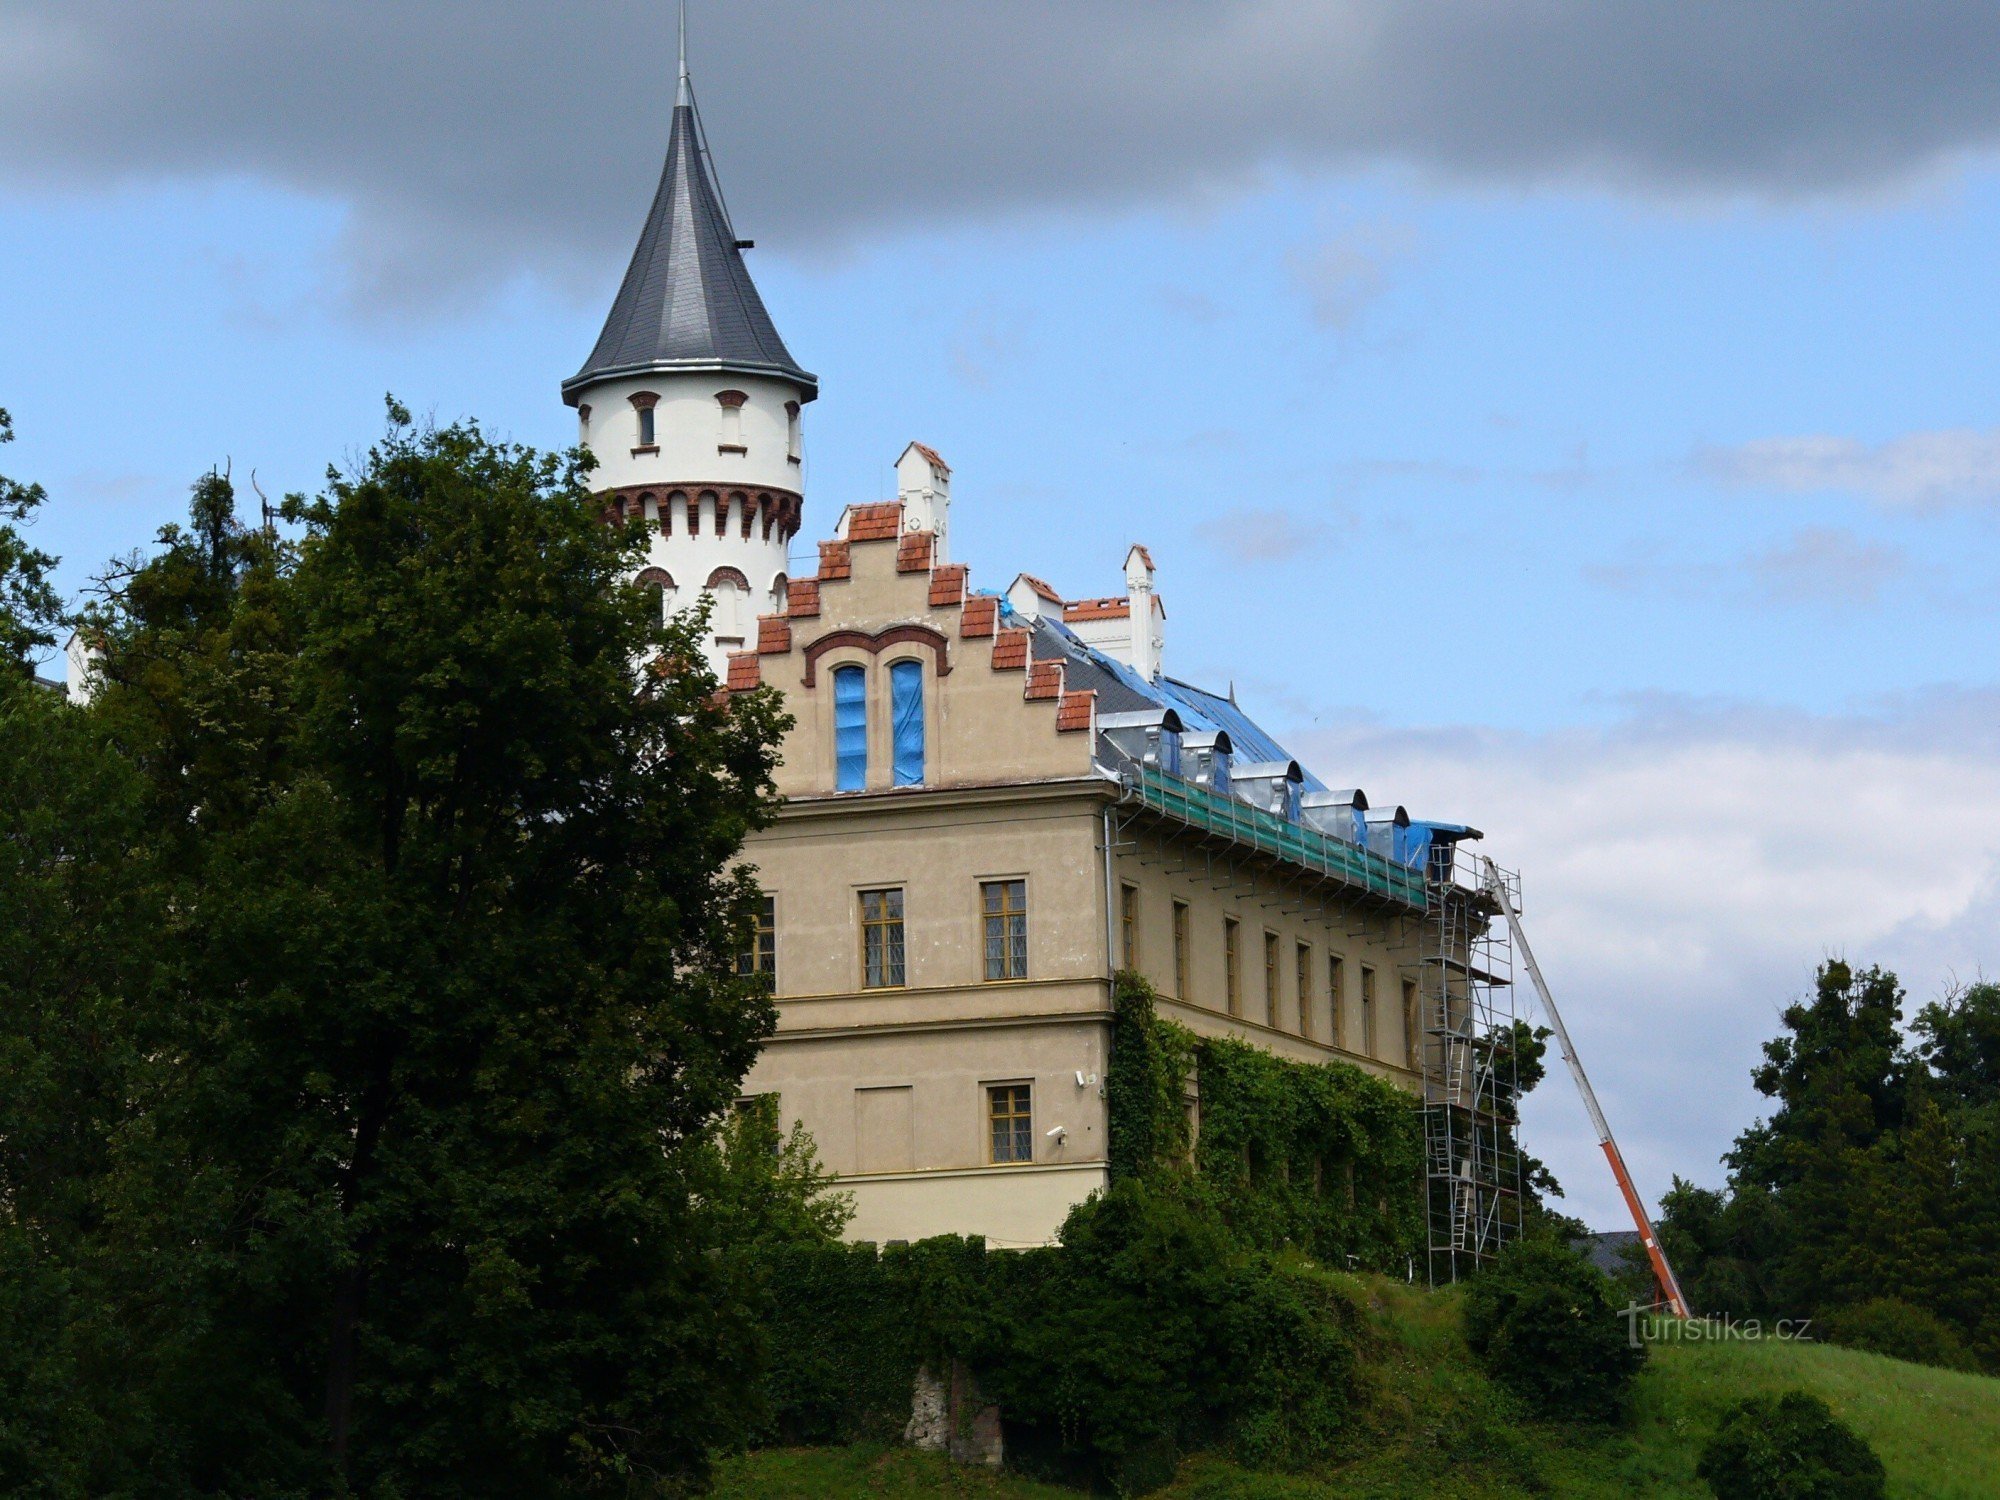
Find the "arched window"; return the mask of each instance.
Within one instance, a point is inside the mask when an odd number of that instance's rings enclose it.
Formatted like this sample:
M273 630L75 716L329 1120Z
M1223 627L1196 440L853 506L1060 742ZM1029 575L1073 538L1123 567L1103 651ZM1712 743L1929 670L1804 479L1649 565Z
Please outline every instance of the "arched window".
M801 405L795 400L786 402L786 408L788 423L788 459L794 463L802 463Z
M859 665L844 665L835 668L832 674L834 701L836 771L836 791L858 791L866 788L868 751L867 740L866 673Z
M725 390L717 393L716 397L720 410L720 431L718 440L719 452L746 453L743 437L742 410L748 399L747 394L739 390Z
M723 565L710 574L705 587L714 600L710 624L719 644L728 647L740 647L747 638L747 607L750 593L748 581L739 569Z
M578 406L579 431L579 441L587 441L589 436L591 410L591 406L586 403Z
M775 577L772 587L771 613L782 614L786 613L788 606L789 580L785 574L781 573Z
M655 417L655 408L659 399L657 394L652 392L636 392L628 398L635 411L637 422L637 447L644 449L656 448L657 444Z
M635 580L639 586L646 589L653 594L657 611L657 617L662 623L671 616L674 608L676 588L673 578L663 568L649 567L640 572Z
M925 733L923 667L919 661L905 659L891 663L891 722L893 734L893 785L921 785L925 779Z

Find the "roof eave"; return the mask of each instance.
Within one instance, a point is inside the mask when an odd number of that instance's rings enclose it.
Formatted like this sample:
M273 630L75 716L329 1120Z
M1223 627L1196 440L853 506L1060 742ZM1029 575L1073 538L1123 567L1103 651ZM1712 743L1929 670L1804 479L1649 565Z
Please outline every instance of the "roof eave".
M793 366L774 363L712 358L681 360L651 360L584 370L564 381L560 390L565 404L574 407L582 391L606 381L654 373L668 374L709 372L749 374L782 380L798 388L805 403L814 400L818 394L818 377Z

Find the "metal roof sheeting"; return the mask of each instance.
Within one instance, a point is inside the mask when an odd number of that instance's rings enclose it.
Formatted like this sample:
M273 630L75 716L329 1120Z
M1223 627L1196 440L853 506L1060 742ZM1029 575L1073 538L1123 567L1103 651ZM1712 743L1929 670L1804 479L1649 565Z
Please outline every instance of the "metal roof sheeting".
M691 104L675 107L665 165L645 227L601 335L581 370L563 385L564 399L573 405L583 387L607 377L681 368L773 375L797 383L807 401L817 395L817 379L799 366L784 345L752 281L700 147L698 127Z

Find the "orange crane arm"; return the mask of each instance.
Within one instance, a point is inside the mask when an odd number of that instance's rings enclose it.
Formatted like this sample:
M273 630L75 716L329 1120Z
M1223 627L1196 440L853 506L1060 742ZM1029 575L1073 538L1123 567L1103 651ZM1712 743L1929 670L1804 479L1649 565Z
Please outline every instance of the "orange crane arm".
M1581 1095L1597 1135L1648 1256L1664 1300L1679 1319L1689 1318L1689 1311L1675 1277L1632 1180L1597 1099L1526 938L1504 882L1491 858L1484 861L1486 892L1495 899L1506 918L1512 939L1551 1023L1565 1061Z

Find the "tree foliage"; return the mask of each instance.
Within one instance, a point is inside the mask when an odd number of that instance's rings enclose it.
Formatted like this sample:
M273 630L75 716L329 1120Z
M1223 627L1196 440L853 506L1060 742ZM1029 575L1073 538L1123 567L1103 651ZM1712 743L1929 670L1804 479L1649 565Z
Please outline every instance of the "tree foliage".
M1464 1307L1467 1342L1493 1377L1547 1416L1609 1422L1620 1417L1633 1381L1645 1362L1645 1348L1634 1344L1608 1279L1581 1255L1550 1238L1536 1236L1518 1242L1470 1283Z
M1988 1368L2000 1368L2000 1210L1991 1187L2000 1179L2000 986L1978 983L1922 1007L1905 1032L1903 991L1894 974L1835 961L1820 968L1813 996L1784 1010L1785 1033L1769 1043L1753 1081L1777 1106L1770 1117L1742 1134L1730 1154L1727 1191L1702 1190L1678 1179L1663 1200L1662 1239L1697 1309L1765 1319L1812 1316L1879 1331L1882 1309L1858 1318L1853 1310L1887 1299L1942 1321L1953 1338L1937 1346L1949 1352L1961 1341ZM1904 1347L1928 1347L1914 1331Z
M418 430L393 403L387 436L316 498L286 501L290 533L240 523L226 476L196 484L189 522L119 577L89 627L104 642L100 690L88 711L49 709L38 750L7 772L59 781L51 762L74 754L86 777L0 869L29 899L0 905L0 945L85 960L1 977L0 1050L32 1059L27 1129L5 1122L5 1252L36 1270L13 1285L46 1345L3 1378L42 1414L0 1428L0 1455L62 1452L25 1493L504 1495L661 1492L701 1478L709 1451L735 1431L753 1377L755 1290L718 1249L732 1214L798 1226L781 1190L745 1210L737 1189L773 1176L715 1136L774 1013L767 993L736 966L757 890L734 861L745 835L769 817L780 714L773 694L722 696L700 660L696 621L665 625L629 579L644 539L604 524L580 460L493 443L472 425Z
M36 657L56 643L56 630L64 618L61 601L49 578L57 559L28 543L19 528L30 524L47 497L43 486L13 480L0 474L0 674L13 679L26 675ZM0 445L14 440L11 415L0 407Z
M1864 1439L1834 1414L1822 1399L1806 1391L1791 1391L1778 1396L1750 1397L1731 1408L1704 1449L1696 1471L1719 1500L1880 1500L1886 1493L1886 1469Z

